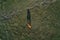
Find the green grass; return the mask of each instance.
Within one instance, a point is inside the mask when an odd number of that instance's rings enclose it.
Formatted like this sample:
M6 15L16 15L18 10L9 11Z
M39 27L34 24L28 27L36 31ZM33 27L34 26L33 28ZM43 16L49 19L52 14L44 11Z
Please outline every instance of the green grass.
M59 32L60 28L60 0L58 0L55 2L50 4L47 8L42 8L44 7L40 6L41 0L36 0L38 1L34 0L5 0L7 1L2 0L4 1L0 0L2 3L2 5L0 2L0 40L60 40L60 30ZM29 7L32 7L30 8L31 14L32 19L31 17L32 23L32 28L30 31L26 26L26 22L27 24L26 19L27 10L25 10ZM3 16L6 16L11 17L7 19ZM12 14L14 15L11 15Z

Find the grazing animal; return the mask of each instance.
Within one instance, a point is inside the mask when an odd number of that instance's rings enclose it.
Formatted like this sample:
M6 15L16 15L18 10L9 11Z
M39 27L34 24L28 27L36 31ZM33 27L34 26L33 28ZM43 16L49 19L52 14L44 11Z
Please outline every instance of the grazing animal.
M31 28L31 16L30 11L31 10L27 9L27 26L30 30Z

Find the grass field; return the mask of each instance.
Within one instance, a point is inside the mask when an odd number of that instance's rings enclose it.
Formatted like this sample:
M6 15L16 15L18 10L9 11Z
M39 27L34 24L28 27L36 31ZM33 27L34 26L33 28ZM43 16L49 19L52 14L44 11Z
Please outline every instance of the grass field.
M44 3L44 0L0 0L0 40L60 40L60 0L50 1L45 1ZM27 19L26 18L27 12L27 8L29 8L31 13L31 19L32 23L31 21L32 26L31 30L27 28L26 23L27 25Z

